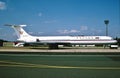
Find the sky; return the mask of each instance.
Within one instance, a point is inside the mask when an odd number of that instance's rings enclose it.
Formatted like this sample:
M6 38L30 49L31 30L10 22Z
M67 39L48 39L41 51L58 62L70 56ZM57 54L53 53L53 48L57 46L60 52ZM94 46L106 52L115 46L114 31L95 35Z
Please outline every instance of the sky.
M8 24L23 25L23 24L28 25L24 28L29 34L33 35L46 36L50 35L48 36L73 35L82 35L93 36L97 35L104 36L106 32L106 26L104 22L104 20L109 20L108 29L108 35L115 38L116 37L120 37L120 0L0 0L0 39L11 40L9 41L16 40L17 38L16 34L12 28L4 26L4 24Z

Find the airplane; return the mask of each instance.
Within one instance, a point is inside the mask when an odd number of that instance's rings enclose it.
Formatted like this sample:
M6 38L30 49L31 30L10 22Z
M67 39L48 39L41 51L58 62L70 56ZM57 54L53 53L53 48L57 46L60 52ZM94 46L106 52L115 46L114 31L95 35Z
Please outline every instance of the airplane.
M21 44L19 45L23 44L21 45L28 44L33 44L31 45L38 44L45 44L49 45L49 48L52 49L58 49L58 45L94 45L98 44L107 45L111 45L117 43L117 41L112 39L112 37L106 36L32 36L26 32L23 28L24 27L27 25L15 25L5 24L5 26L9 26L13 28L15 31L18 37L18 38L17 40L23 43L16 44L18 45Z

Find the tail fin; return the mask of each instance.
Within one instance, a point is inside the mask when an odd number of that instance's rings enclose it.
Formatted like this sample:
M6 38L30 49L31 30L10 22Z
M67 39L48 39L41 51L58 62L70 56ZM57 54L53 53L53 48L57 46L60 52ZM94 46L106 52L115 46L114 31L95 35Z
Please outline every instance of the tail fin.
M19 39L20 38L31 36L22 28L26 26L27 25L13 25L5 24L5 26L11 26L15 31Z

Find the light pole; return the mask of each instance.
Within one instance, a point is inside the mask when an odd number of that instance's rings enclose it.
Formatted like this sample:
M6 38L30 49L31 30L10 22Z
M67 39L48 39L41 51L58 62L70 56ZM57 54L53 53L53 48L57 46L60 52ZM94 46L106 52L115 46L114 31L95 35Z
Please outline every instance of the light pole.
M104 22L106 25L106 36L108 36L108 28L109 20L104 20Z

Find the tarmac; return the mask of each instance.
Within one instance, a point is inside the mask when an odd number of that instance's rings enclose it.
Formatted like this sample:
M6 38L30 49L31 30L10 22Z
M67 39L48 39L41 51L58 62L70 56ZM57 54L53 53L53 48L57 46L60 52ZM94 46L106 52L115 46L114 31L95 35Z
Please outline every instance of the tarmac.
M18 78L16 77L23 78L120 78L120 48L116 49L100 48L93 47L95 48L67 48L53 49L43 48L39 48L33 47L35 48L17 47L12 47L8 48L4 47L0 47L0 78Z
M58 53L52 54L54 53L46 53L40 54L40 52L36 52L39 54L34 54L34 52L28 53L24 53L20 52L12 53L12 50L10 50L11 52L4 53L0 53L0 78L120 78L120 53L116 52L117 53L110 53L112 52L106 53L87 53L86 51L83 56L81 52L79 55L76 54L78 53L68 53L68 56L67 53L59 53L61 55L54 55ZM71 50L65 49L65 51L72 51L73 49ZM81 49L76 49L74 49L78 51L79 50L81 51ZM55 50L47 50L50 51L57 51ZM82 50L86 50L87 49L82 49ZM92 48L90 51L93 50ZM104 49L107 50L109 49ZM39 51L38 49L37 51ZM44 51L46 51L45 49ZM60 50L61 52L61 49ZM77 55L74 55L75 54Z
M107 49L101 48L86 48L72 49L73 48L69 49L37 49L39 48L35 49L30 49L26 48L28 49L25 48L21 49L23 48L18 49L20 48L15 49L15 48L10 49L8 48L9 49L0 48L0 52L68 52L66 53L71 52L79 52L77 53L81 52L79 53L86 52L96 52L101 53L108 52L106 53L113 52L119 53L120 52L120 48L116 49L111 49L105 48Z

